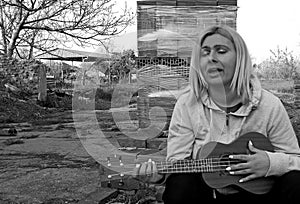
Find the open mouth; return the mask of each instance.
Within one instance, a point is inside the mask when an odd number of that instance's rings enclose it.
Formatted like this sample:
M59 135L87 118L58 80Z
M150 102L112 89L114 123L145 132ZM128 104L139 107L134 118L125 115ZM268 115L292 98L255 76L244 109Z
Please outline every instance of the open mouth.
M208 69L208 73L210 74L211 73L216 73L223 72L223 69L219 68L210 68L212 69Z

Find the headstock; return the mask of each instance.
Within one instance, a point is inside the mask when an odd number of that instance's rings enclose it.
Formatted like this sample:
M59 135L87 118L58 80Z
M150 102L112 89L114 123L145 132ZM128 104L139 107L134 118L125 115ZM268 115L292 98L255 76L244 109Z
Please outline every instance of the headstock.
M133 169L135 165L135 157L130 157L122 155L114 155L107 157L105 164L106 168L110 169L110 172L107 172L107 177L103 179L102 183L101 181L101 186L104 187L119 189L124 190L134 190L139 189L139 181L135 180L132 176L133 172Z
M144 184L137 180L133 178L133 171L137 163L140 163L148 160L150 157L146 155L137 155L139 156L133 155L135 156L129 155L114 155L107 157L107 158L105 162L105 167L111 170L111 172L106 173L107 177L101 182L101 186L104 187L114 188L124 190L133 190L140 189L142 184L143 186ZM154 157L155 160L162 161L164 160L164 157Z
M131 176L127 176L121 173L119 176L115 176L113 177L110 175L107 176L107 180L101 182L101 187L105 187L118 189L125 190L135 190L140 189L140 187L141 183L137 180L136 180Z

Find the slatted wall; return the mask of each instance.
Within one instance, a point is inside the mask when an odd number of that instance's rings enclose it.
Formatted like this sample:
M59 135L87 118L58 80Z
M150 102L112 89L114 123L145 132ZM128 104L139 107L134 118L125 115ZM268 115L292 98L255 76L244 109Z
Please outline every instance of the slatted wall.
M167 114L167 122L169 122L175 102L174 98L158 97L149 97L149 94L161 91L182 89L188 85L188 75L192 50L200 32L205 28L212 25L228 25L236 30L237 8L237 0L141 0L137 2L137 22L138 52L137 65L138 69L137 76L140 89L139 93L138 106L139 124L141 128L148 127L150 123L149 118L149 108L157 106L164 108Z

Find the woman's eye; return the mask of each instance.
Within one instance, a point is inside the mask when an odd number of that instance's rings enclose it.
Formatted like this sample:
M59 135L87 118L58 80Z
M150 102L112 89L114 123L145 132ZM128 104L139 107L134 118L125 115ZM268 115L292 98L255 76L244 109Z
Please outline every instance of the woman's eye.
M224 54L228 51L225 49L219 49L216 51L220 54Z
M204 49L202 51L201 49L201 54L202 56L206 56L210 54L210 50Z

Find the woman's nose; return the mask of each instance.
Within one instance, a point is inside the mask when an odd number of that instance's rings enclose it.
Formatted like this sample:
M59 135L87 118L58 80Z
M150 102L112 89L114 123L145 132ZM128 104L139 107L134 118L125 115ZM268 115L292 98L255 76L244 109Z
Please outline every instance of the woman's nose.
M212 51L211 50L209 57L210 61L214 62L218 61L217 60L216 52Z

